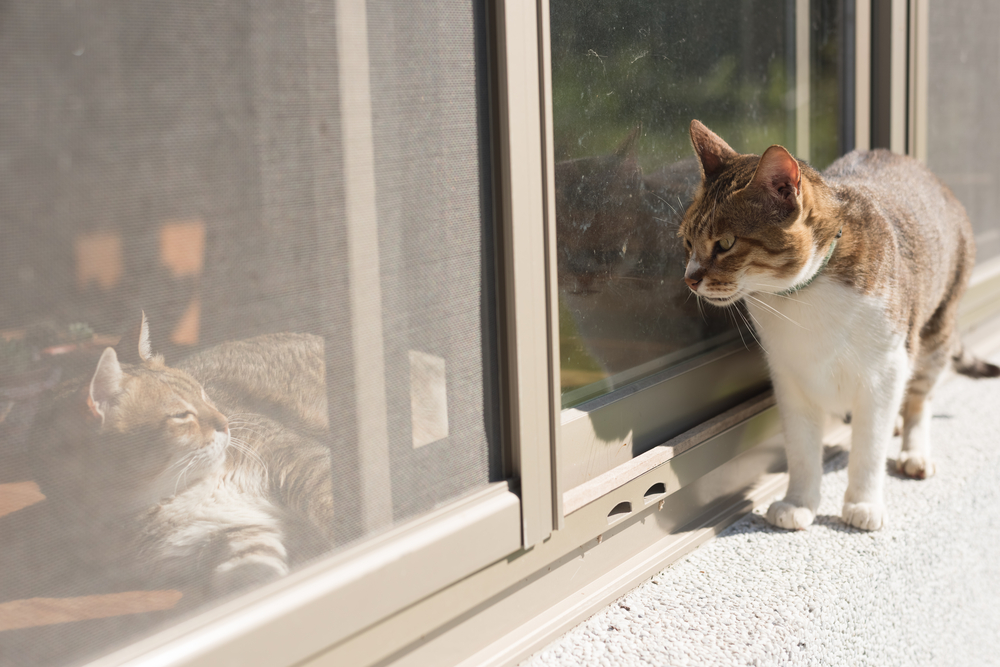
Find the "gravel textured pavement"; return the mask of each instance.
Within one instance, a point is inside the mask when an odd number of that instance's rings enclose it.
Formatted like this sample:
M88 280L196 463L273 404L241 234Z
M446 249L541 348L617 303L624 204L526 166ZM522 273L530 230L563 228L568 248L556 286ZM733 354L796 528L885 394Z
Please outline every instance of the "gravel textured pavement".
M920 482L889 473L886 488L888 525L874 534L848 528L838 518L847 480L846 452L827 462L823 483L823 496L816 523L803 532L786 532L767 525L760 508L678 562L670 566L521 663L521 667L669 665L862 665L967 666L1000 665L1000 380L974 380L954 376L937 390L932 431L937 476ZM900 445L897 437L889 453L894 458Z

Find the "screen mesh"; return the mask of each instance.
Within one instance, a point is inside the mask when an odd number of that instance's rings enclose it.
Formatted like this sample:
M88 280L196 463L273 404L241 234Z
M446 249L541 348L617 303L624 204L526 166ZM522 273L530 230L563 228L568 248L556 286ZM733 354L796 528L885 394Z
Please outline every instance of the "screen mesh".
M930 3L929 14L927 137L927 158L929 166L953 191L966 208L974 227L978 263L1000 255L1000 234L996 214L1000 201L1000 135L997 131L996 105L1000 97L1000 50L996 37L1000 24L1000 6L987 0L961 0L947 3Z
M0 665L68 664L90 659L215 603L477 490L502 477L496 429L496 355L483 8L455 0L426 3L356 2L29 2L0 2L0 471Z

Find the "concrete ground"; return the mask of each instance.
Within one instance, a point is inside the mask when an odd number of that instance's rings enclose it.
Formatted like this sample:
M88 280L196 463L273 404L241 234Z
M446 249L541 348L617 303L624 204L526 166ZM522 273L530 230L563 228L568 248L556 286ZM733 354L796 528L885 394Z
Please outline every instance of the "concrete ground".
M872 665L967 666L1000 665L1000 381L955 377L939 388L934 407L933 433L938 475L922 482L897 476L890 460L886 491L889 522L880 532L868 533L846 527L838 518L847 481L846 452L828 461L823 481L823 496L816 523L804 532L786 532L767 525L761 507L682 560L669 567L521 663L521 667L669 665ZM894 458L900 445L897 438L889 455Z

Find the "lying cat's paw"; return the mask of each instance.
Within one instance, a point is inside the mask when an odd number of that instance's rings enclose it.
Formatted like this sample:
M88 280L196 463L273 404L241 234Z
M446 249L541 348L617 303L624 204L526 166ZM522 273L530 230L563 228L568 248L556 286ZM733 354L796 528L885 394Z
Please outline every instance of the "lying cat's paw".
M925 479L934 475L936 471L936 466L929 456L923 454L907 452L903 451L897 459L896 466L899 472L909 477L917 479Z
M843 507L842 516L843 521L849 525L864 530L879 530L883 525L885 511L884 506L880 504L870 503L857 503L845 502Z
M233 568L221 570L217 569L213 576L211 583L211 594L215 596L226 595L252 588L259 587L280 577L280 573L272 566L264 563L250 562L241 564Z
M792 530L803 530L813 523L814 517L814 513L808 508L795 505L785 501L776 501L771 504L767 511L766 518L768 522L777 527Z

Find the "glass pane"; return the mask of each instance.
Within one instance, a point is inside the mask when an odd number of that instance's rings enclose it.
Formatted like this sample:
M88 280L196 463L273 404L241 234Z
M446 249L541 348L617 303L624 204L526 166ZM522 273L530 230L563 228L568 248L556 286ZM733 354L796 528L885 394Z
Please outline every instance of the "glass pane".
M737 336L738 313L700 307L683 282L683 249L675 232L700 176L687 131L691 118L701 119L739 150L749 152L776 143L794 143L794 4L761 1L673 3L551 1L553 100L561 330L563 406L569 407L667 367Z
M794 2L708 0L686 3L586 2L551 0L552 64L562 388L563 407L570 407L667 368L738 337L749 326L742 310L702 307L683 283L684 252L675 231L700 179L688 136L689 121L697 117L742 153L759 153L775 142L796 150L822 168L853 142L853 129L844 125L853 102L843 94L847 88L844 33L846 3L833 0ZM797 46L809 47L806 82L813 97L796 94ZM810 11L804 23L796 20L799 7ZM809 125L797 133L797 116Z
M977 262L1000 256L1000 228L996 216L1000 201L1000 136L996 111L1000 98L1000 58L996 37L1000 27L1000 4L987 0L959 0L945 3L929 3L928 118L927 157L929 166L953 191L966 208L973 225L977 247Z
M95 657L201 609L487 486L502 477L497 436L496 354L483 7L456 0L422 3L211 2L45 3L13 0L0 6L0 400L0 663L14 665L67 664ZM334 7L355 8L352 16L334 16Z
M810 0L810 91L810 133L810 147L807 159L814 168L823 170L842 154L854 148L854 116L853 93L856 82L855 76L853 0Z

